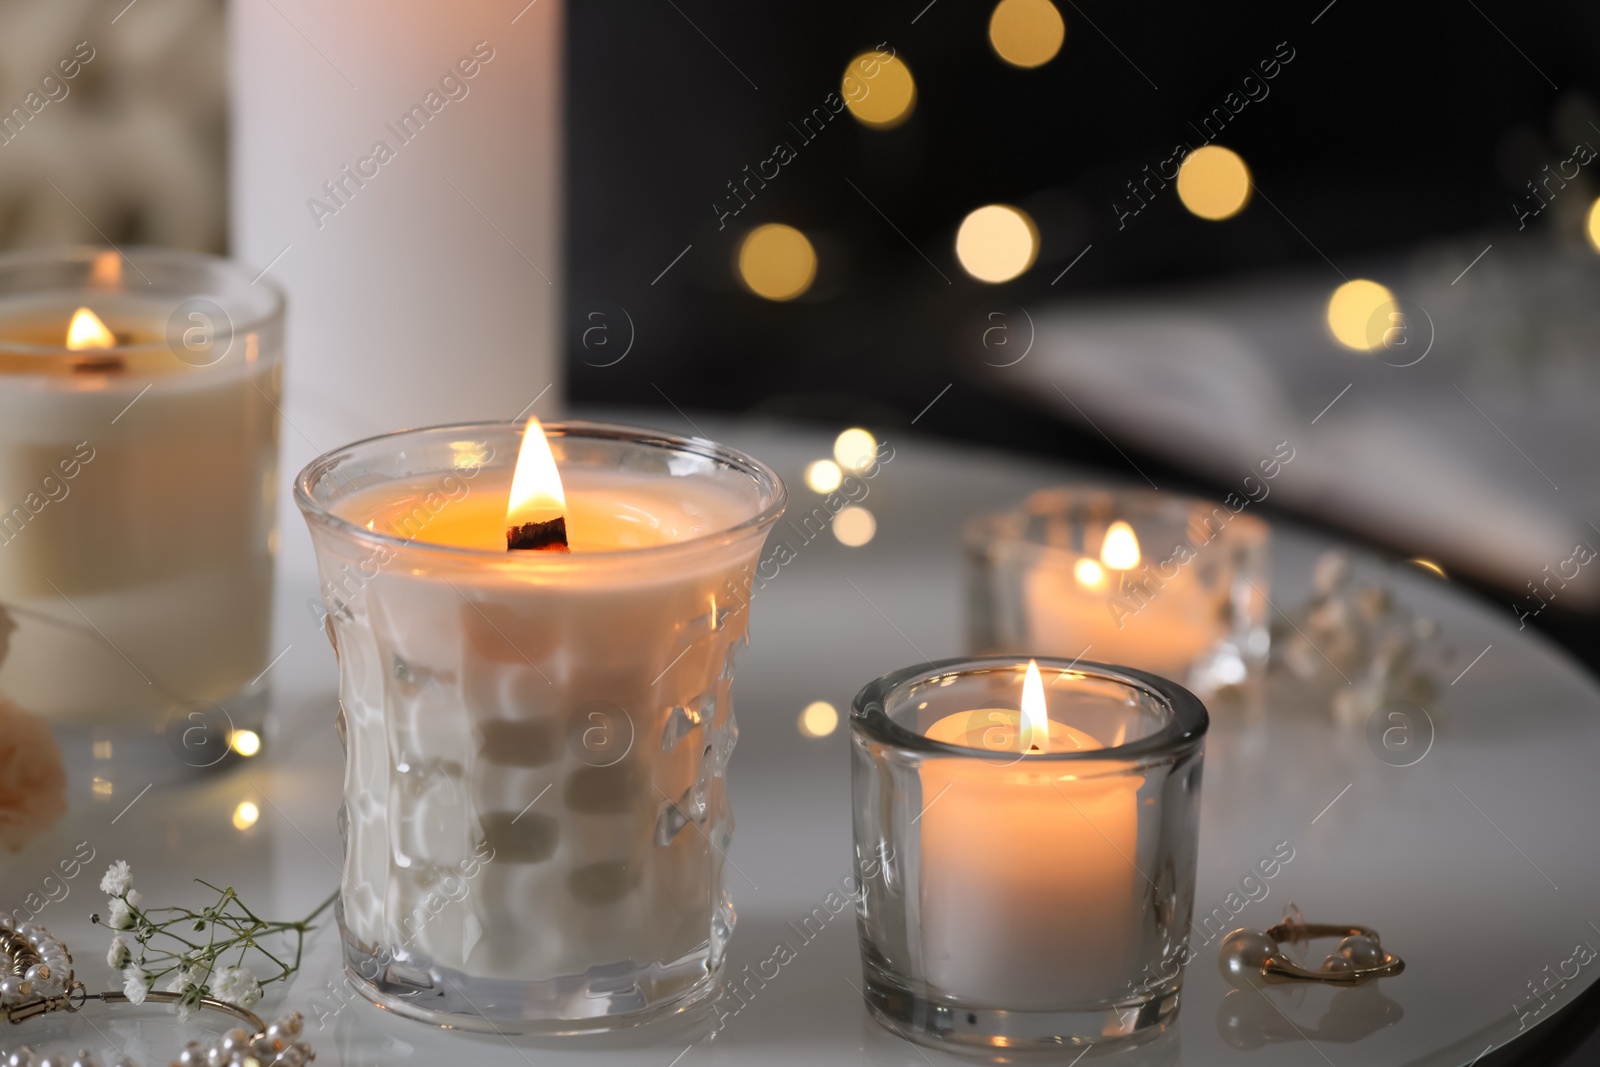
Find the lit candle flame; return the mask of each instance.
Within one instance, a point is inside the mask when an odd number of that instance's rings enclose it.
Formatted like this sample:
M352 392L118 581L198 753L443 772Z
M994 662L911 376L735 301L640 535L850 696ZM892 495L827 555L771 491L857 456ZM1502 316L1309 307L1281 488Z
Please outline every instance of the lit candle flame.
M1140 549L1137 538L1131 526L1126 521L1118 520L1109 525L1101 550L1101 561L1106 567L1116 570L1131 570L1139 565L1141 558Z
M1035 660L1030 660L1024 681L1021 702L1024 752L1047 752L1049 748L1049 723L1041 674Z
M514 474L506 517L507 526L519 526L532 522L548 522L565 515L566 507L563 487L553 454L539 420L534 416L528 419L525 429Z
M95 313L87 307L80 307L75 312L69 324L66 339L66 347L72 351L110 348L115 346L116 338Z

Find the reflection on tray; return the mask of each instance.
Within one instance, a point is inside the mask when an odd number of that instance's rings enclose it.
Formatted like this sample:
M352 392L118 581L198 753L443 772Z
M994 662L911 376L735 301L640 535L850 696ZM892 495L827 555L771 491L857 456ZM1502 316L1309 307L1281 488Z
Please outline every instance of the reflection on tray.
M1333 991L1330 999L1324 996L1328 990L1300 987L1267 989L1231 989L1218 1005L1217 1028L1224 1041L1237 1049L1258 1049L1270 1043L1315 1040L1354 1043L1400 1021L1404 1013L1399 1003L1388 997L1374 984ZM1318 1018L1311 1006L1325 1002L1326 1006Z

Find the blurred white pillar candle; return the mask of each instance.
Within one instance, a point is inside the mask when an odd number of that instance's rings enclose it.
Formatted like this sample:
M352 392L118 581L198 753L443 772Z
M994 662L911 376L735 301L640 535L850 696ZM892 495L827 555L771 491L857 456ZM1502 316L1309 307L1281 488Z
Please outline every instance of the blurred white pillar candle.
M289 418L317 443L328 433L370 432L495 415L510 419L543 392L538 411L556 410L561 400L562 225L564 0L451 0L344 0L332 4L298 0L232 0L230 10L232 235L240 256L270 268L295 300L290 344L300 355L289 383Z
M1091 734L1048 718L1038 665L1030 663L1024 681L1021 710L981 709L947 715L927 728L928 739L984 750L982 759L930 761L923 773L921 938L922 964L928 982L945 995L1007 1009L1051 1008L1065 1002L1093 1000L1115 989L1140 941L1136 915L1137 793L1143 780L1117 761L1060 763L1034 759L1039 754L1103 748Z
M0 256L0 610L0 646L10 644L0 668L0 694L61 724L148 730L182 707L223 707L236 726L257 725L264 689L250 684L269 662L282 297L270 283L250 284L253 272L213 257L173 251L127 249L126 253L77 248ZM193 754L198 761L222 754L225 738L209 737L213 752Z
M311 528L341 669L347 844L342 915L347 960L369 996L394 1010L451 1025L557 1030L607 1028L676 1009L711 990L734 918L721 882L732 828L723 776L736 736L730 699L735 652L746 643L749 573L784 500L778 477L755 461L706 442L576 422L548 427L561 482L570 551L507 551L507 525L520 425L488 423L400 433L350 446L306 469L296 489Z

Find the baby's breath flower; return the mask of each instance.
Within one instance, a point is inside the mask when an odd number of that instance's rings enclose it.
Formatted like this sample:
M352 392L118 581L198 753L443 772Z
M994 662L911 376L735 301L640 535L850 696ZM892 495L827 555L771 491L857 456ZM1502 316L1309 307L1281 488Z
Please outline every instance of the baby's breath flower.
M145 1000L150 987L150 980L148 974L140 967L130 967L123 971L124 987L124 994L132 1005L141 1005Z
M127 942L121 935L113 936L107 955L107 965L116 970L121 970L129 965L131 958L131 951Z
M112 898L109 902L109 915L106 921L106 925L115 930L129 930L135 925L132 913L127 903L120 898Z
M261 1000L263 994L260 985L251 973L243 967L229 967L218 970L213 976L210 985L211 995L219 999L247 1008L252 1007Z
M121 896L128 891L131 886L131 872L128 862L119 859L109 867L100 884L101 891L111 896Z

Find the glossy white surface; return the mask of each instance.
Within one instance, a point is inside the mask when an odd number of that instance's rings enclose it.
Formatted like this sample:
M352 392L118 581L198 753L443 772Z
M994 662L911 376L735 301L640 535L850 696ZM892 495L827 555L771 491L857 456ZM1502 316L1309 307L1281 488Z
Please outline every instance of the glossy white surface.
M1464 1065L1520 1032L1514 1005L1537 1004L1526 985L1560 969L1580 941L1600 946L1600 869L1591 814L1600 808L1600 691L1577 667L1517 625L1509 610L1470 599L1414 567L1390 573L1401 600L1440 621L1458 656L1442 677L1435 743L1416 765L1397 769L1377 759L1360 730L1339 734L1303 707L1281 703L1252 726L1217 716L1207 749L1196 913L1221 905L1258 860L1286 840L1295 854L1237 923L1268 927L1291 899L1314 921L1371 924L1409 965L1404 975L1352 993L1320 988L1231 993L1215 969L1215 941L1189 969L1178 1024L1157 1041L1114 1057L1129 1064ZM584 1042L524 1041L437 1031L380 1012L339 989L332 929L319 936L285 1003L306 1013L319 1065L403 1063L704 1065L722 1063L922 1065L964 1062L902 1042L870 1020L862 1006L853 916L840 913L806 941L794 929L851 871L850 787L844 727L819 740L800 735L795 717L815 699L844 710L861 684L900 665L963 653L964 610L956 531L964 518L1066 478L1062 469L905 437L863 501L878 519L871 543L848 549L825 533L804 546L755 600L751 646L733 689L742 735L729 772L736 831L728 880L740 918L730 955L730 975L742 979L785 941L795 952L770 980L753 980L712 1039L702 1018ZM128 858L148 902L184 897L190 876L227 881L276 917L308 911L336 885L341 754L333 730L334 659L307 603L315 587L304 528L285 525L280 586L274 720L265 753L245 768L181 788L153 787L110 766L110 796L75 779L70 816L0 869L2 898L20 901L80 841L92 842L97 858L39 918L71 945L90 988L106 988L105 931L89 926L88 913L105 908L96 884L106 862ZM830 437L817 433L700 420L702 429L773 464L791 485L793 515L820 502L799 477L806 462L828 454ZM1305 596L1311 560L1327 543L1299 531L1276 530L1272 600L1285 609ZM80 1022L60 1020L29 1031L35 1043L104 1045ZM1600 973L1590 963L1527 1026L1546 1021ZM131 1028L172 1048L167 1016L145 1009ZM257 803L261 820L245 833L231 825L237 804Z

